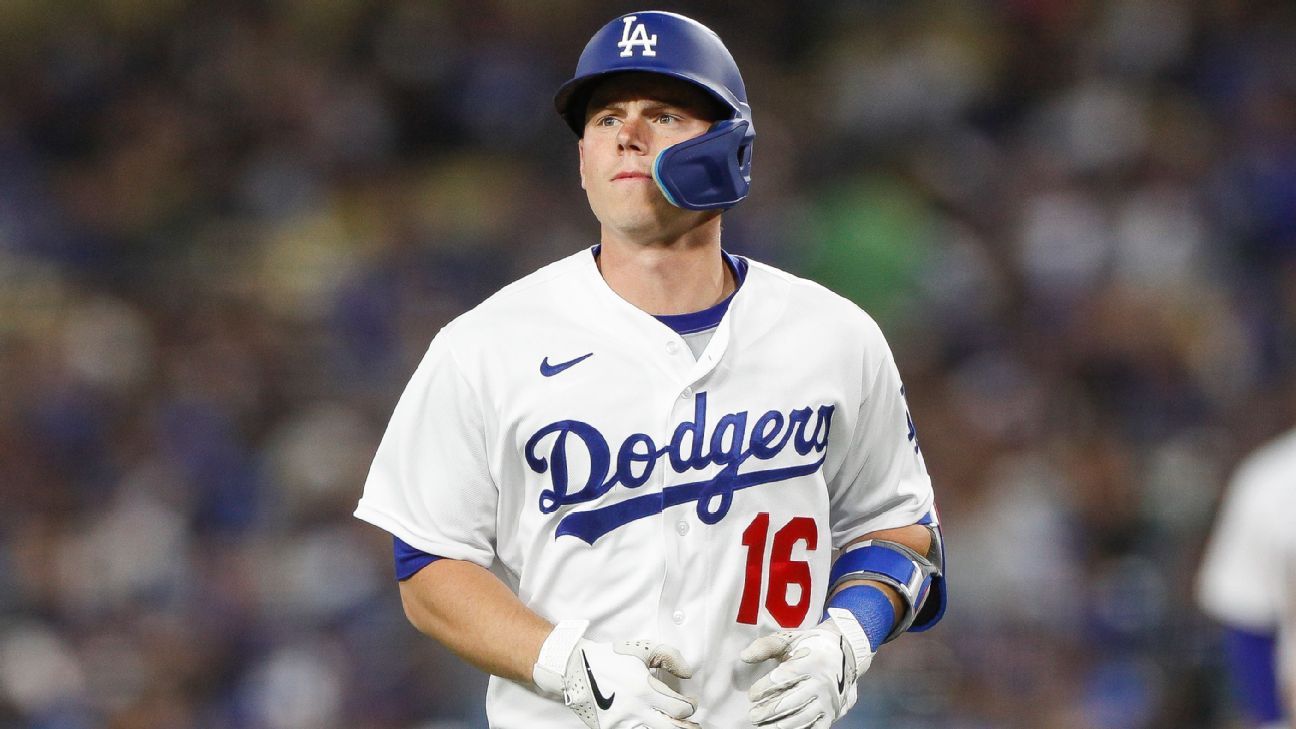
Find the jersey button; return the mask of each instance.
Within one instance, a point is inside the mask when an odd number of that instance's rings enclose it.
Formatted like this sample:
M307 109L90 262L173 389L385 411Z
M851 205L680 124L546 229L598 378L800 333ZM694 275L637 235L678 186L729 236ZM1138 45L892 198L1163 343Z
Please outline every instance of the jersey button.
M689 530L689 526L687 522L681 521L677 523L676 528L677 533L681 536L683 536L687 534Z
M681 394L681 399L686 399L684 400L690 399L693 395L693 389L690 387L686 387Z
M673 622L677 625L681 625L685 619L685 615L683 611L677 610L672 614L672 618Z
M667 353L673 355L677 353L679 349L678 343L674 341L668 341L665 346Z

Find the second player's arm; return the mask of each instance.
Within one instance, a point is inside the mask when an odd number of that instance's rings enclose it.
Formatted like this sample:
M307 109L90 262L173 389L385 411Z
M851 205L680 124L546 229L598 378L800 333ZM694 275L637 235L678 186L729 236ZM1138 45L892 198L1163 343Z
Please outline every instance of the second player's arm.
M488 673L529 685L533 682L533 670L542 645L554 626L529 609L491 572L474 563L459 560L441 559L429 564L408 579L399 583L402 602L407 619L421 632L437 640L463 659Z

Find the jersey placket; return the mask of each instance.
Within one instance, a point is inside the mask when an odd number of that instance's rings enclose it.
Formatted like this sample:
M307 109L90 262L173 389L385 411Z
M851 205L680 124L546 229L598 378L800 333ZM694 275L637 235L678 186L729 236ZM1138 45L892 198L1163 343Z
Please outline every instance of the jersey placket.
M710 595L708 585L713 578L710 552L706 547L707 529L697 518L697 506L694 502L664 509L660 523L665 567L658 607L658 631L662 641L681 647L687 659L695 663L703 657L696 652L710 643L704 632L707 624L703 619ZM721 321L702 355L695 360L682 337L672 331L666 345L666 350L676 364L673 368L675 387L670 393L659 442L669 443L678 425L693 418L698 394L705 391L707 381L723 357L729 341L729 318L727 314ZM672 468L660 468L660 488L701 478L698 472L676 473ZM714 425L708 421L708 430Z

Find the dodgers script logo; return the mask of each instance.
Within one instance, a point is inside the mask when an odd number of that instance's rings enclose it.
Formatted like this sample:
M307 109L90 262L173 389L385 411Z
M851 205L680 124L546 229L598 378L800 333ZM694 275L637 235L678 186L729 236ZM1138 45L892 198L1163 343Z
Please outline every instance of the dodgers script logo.
M619 57L631 57L634 47L638 46L642 47L642 55L648 57L655 57L656 53L654 49L659 37L655 34L649 36L646 27L643 23L634 24L638 17L632 15L623 18L624 25L622 39L617 44L622 50Z
M695 501L699 519L706 524L717 524L729 511L736 491L804 476L818 471L824 463L834 406L805 407L785 413L773 409L759 416L749 430L747 410L723 415L709 434L707 428L707 394L699 391L695 398L694 417L677 426L669 443L659 447L648 434L636 433L626 438L613 456L606 438L595 426L577 420L561 420L540 428L525 444L524 454L528 466L538 474L549 473L551 487L540 494L539 509L546 515L563 506L585 503L597 499L618 485L635 490L646 483L659 463L681 474L720 464L723 468L711 478L666 487L659 493L644 494L605 506L568 513L559 521L555 536L572 535L592 545L597 539L633 521L660 513L666 508ZM750 459L771 460L789 445L801 456L820 454L817 459L788 467L739 470ZM588 456L589 474L577 490L572 490L569 471L569 448Z

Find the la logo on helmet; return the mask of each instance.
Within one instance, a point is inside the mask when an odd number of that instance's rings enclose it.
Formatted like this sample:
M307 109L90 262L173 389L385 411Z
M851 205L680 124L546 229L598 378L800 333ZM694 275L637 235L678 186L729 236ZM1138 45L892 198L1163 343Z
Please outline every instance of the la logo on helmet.
M649 57L656 57L654 48L658 40L656 33L649 37L646 27L643 23L634 24L638 16L631 15L623 18L624 25L622 39L617 45L622 49L620 57L631 57L634 46L642 46L642 56Z

